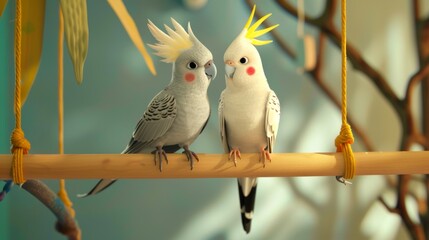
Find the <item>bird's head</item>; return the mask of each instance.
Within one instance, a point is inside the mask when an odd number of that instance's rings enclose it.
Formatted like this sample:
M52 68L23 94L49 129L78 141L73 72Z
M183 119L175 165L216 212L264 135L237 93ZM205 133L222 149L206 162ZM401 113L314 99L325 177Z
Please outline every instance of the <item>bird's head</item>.
M255 38L263 35L278 26L278 24L262 30L256 30L263 21L268 18L271 14L267 14L252 25L251 24L256 7L254 5L250 16L244 28L241 32L228 47L224 55L224 59L226 75L225 77L227 86L232 86L240 88L250 87L260 82L266 82L265 76L261 59L258 51L255 46L259 45L263 45L273 42L270 40L259 40Z
M212 53L197 39L192 30L189 22L188 25L188 32L182 26L173 19L171 19L174 27L174 30L165 25L167 33L163 32L150 21L149 20L148 27L152 34L158 41L158 43L154 45L148 45L152 48L157 51L155 54L164 58L162 61L170 63L173 63L173 73L172 82L179 85L198 89L202 91L206 91L210 83L216 76L217 71L213 59Z

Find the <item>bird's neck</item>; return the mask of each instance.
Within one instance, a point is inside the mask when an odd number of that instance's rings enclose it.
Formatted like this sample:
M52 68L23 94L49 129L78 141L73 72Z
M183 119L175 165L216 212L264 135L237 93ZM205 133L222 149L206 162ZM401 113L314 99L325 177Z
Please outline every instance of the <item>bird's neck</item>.
M173 79L167 87L171 91L179 93L177 94L184 93L196 97L203 97L207 96L207 86L203 86L202 84L192 83L188 84L183 82L181 83L176 80L174 82Z
M265 76L263 74L263 76L249 80L235 80L237 79L231 80L226 79L226 88L238 93L239 92L254 93L260 91L265 91L270 90L270 88L267 80ZM240 81L240 83L236 82Z

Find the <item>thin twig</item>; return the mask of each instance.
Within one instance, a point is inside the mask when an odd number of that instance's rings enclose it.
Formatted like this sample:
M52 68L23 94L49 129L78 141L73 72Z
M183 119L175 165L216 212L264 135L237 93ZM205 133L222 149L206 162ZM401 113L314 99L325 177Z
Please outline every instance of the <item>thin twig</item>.
M409 191L408 189L410 178L411 180L410 175L401 175L403 176L399 176L399 179L397 189L397 205L396 207L403 222L409 231L408 231L412 238L418 240L424 240L425 238L425 234L422 225L417 223L414 223L411 219L409 215L407 206L406 205L406 197Z
M420 144L424 149L428 149L428 143L427 139L418 129L416 125L416 121L412 113L412 97L416 86L429 76L429 63L426 63L423 67L418 70L409 80L407 85L405 94L403 102L403 106L405 109L405 116L407 120L404 122L407 124L402 134L403 144L403 149L410 149L413 144Z
M405 95L404 100L407 104L412 104L411 101L412 100L411 98L414 90L416 86L429 76L429 63L427 63L419 69L409 80L407 86Z
M378 199L381 203L382 204L383 204L386 209L391 213L399 214L399 213L398 209L393 207L389 206L382 196L379 196Z

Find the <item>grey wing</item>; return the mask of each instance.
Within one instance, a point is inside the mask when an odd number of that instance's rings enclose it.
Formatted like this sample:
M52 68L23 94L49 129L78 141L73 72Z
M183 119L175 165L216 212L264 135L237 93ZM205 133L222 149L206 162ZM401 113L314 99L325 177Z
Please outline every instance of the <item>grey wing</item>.
M268 145L268 149L270 153L273 151L273 147L275 143L279 125L280 117L280 103L274 91L270 91L267 101L266 107L265 128Z
M177 111L175 98L164 90L154 97L150 103L142 118L138 123L131 139L126 149L121 153L138 153L147 148L150 143L164 135L172 125L176 117ZM77 197L84 197L97 194L111 186L118 179L101 179L92 190L91 190L86 194L81 194ZM166 152L177 151L177 146L167 146Z
M171 127L173 123L176 118L177 112L176 99L170 94L169 94L164 90L154 97L150 103L142 118L138 123L131 139L127 147L122 153L138 153L145 149L149 147L152 142L165 135L165 134Z
M227 153L230 151L227 138L226 122L225 121L224 114L223 109L224 111L224 103L223 98L224 92L222 92L219 101L218 112L219 124L221 140L225 152Z

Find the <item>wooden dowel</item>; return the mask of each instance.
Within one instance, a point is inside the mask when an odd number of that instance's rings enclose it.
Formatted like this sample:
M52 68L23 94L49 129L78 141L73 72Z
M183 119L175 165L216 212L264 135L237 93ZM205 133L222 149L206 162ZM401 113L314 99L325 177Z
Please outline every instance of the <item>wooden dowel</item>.
M58 179L62 178L75 179L122 178L222 178L249 177L279 177L302 176L335 176L342 175L343 163L342 153L274 153L272 157L272 162L267 162L265 169L258 160L258 154L242 154L242 159L238 161L236 168L231 160L230 162L225 154L199 154L200 161L195 163L194 169L191 170L184 154L168 154L169 164L163 163L163 172L159 171L158 167L154 165L153 154L66 154L62 155L54 154L30 154L24 156L24 174L29 179ZM356 175L422 174L429 174L429 151L422 151L418 152L356 152ZM11 179L10 174L12 155L0 155L0 179Z

